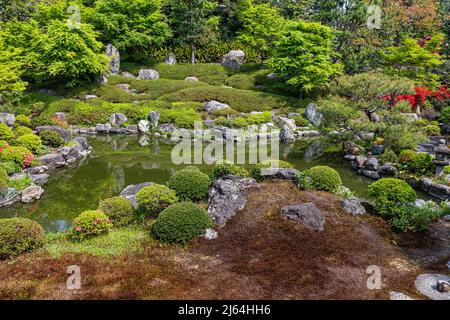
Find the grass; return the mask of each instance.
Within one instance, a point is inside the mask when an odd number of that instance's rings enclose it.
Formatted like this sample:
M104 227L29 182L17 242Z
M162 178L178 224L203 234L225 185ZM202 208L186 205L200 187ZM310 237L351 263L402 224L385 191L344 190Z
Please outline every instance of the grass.
M113 229L106 235L96 237L79 242L72 242L69 238L68 233L55 233L47 235L45 250L51 257L58 258L67 253L89 254L94 256L103 257L109 257L122 255L123 253L130 252L136 253L143 250L143 241L152 241L152 240L146 231L136 226L132 226L124 228Z
M291 109L298 109L300 106L300 102L298 99L256 91L235 89L215 86L205 86L186 89L170 94L164 95L159 99L169 102L183 101L204 102L211 100L216 100L228 104L232 108L240 112L263 111L275 109L282 109L286 108Z

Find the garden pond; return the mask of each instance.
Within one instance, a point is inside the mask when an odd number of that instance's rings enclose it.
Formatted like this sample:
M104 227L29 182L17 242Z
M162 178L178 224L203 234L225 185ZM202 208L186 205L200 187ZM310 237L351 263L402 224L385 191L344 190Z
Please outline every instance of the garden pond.
M149 181L164 184L175 171L185 166L173 164L171 155L174 144L142 136L110 135L112 136L90 136L88 139L94 151L88 158L51 173L48 183L44 186L45 192L40 200L29 204L18 203L0 209L0 218L19 216L36 220L49 232L66 230L70 227L72 220L80 213L85 210L97 208L99 200L119 194L126 186ZM373 180L358 175L342 157L341 150L342 143L329 141L323 138L299 140L292 146L282 146L280 152L280 158L291 162L297 169L302 170L319 165L326 165L334 168L340 173L344 185L349 188L357 195L361 197L367 197L367 187ZM199 165L200 169L207 173L211 171L212 165ZM420 194L420 198L427 198L425 194Z

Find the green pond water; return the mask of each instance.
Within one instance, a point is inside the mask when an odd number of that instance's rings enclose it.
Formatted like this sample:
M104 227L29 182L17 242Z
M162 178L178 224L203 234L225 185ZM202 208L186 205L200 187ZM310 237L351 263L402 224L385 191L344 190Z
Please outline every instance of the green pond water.
M45 192L40 200L26 205L19 203L6 207L0 208L0 218L19 216L35 220L42 224L47 231L59 231L68 229L73 219L82 211L97 208L99 200L118 194L128 185L150 181L163 184L167 181L171 174L186 165L176 165L171 161L172 144L156 140L148 140L146 145L142 139L137 136L100 136L87 138L95 150L89 157L70 166L51 172L49 182L44 186ZM341 144L329 142L323 139L297 141L291 149L283 145L280 151L280 157L294 164L297 169L303 170L316 165L327 165L336 169L341 175L344 185L348 187L359 196L363 197L367 196L367 186L373 181L356 174L342 158L340 151ZM209 172L213 167L206 165L199 165L202 171Z

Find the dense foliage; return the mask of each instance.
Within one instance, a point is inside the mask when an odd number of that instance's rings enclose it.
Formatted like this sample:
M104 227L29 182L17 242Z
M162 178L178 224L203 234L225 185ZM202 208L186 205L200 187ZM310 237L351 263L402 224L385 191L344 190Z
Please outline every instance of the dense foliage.
M26 252L34 250L42 246L44 242L44 232L41 226L36 222L28 219L20 218L11 218L9 219L0 219L0 260L11 258Z
M197 201L205 199L207 196L210 183L210 179L208 175L197 170L187 169L186 168L176 172L169 178L168 183L169 188L175 191L178 198L182 200L186 200Z
M317 166L301 172L296 175L296 181L299 187L304 190L314 190L323 191L336 192L342 184L341 178L338 172L334 169L330 167L326 166Z
M107 215L101 211L90 210L82 212L78 217L75 218L73 222L72 239L76 241L79 241L96 236L108 233L112 225Z
M105 213L109 218L113 226L124 226L129 224L133 221L134 217L134 209L131 202L127 199L122 197L112 197L100 201L98 210Z
M179 201L175 191L166 186L157 184L153 184L143 188L136 194L136 199L138 203L140 212L144 217L151 218L156 218L160 212L169 206Z

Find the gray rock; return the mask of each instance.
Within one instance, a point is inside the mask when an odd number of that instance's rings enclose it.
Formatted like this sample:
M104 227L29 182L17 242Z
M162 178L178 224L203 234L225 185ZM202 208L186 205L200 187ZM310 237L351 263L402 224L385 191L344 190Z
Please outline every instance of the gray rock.
M373 122L380 122L381 120L380 116L377 113L373 112L369 114L369 119Z
M363 156L356 156L353 163L353 167L354 169L358 169L362 168L364 164L367 159L367 157Z
M345 141L343 144L343 150L344 154L349 155L357 155L363 152L363 148L356 144L350 141Z
M281 130L279 135L280 139L281 142L286 143L290 143L295 141L295 135L287 126L283 126Z
M422 199L416 199L414 203L414 206L419 208L423 208L422 207L426 206L426 201Z
M364 206L362 206L361 202L359 199L355 198L356 199L346 199L341 202L342 209L346 212L353 215L354 216L358 215L362 215L366 213L366 210Z
M108 133L111 129L112 127L110 123L106 123L108 124L97 124L95 128L98 133Z
M15 125L16 119L14 115L9 113L0 113L0 123L6 124L6 125L11 127Z
M450 195L450 187L444 185L432 183L429 189L428 193L435 197L440 199L441 200L445 200L449 199Z
M450 271L450 259L446 264L447 267ZM449 222L450 220L450 219L448 220ZM450 218L450 217L449 216L449 218Z
M86 150L90 149L90 145L85 137L75 137L74 140L85 150Z
M156 110L149 112L149 118L151 122L151 125L152 129L156 129L158 127L158 123L160 119L160 113Z
M321 133L319 131L315 130L308 130L304 131L298 131L299 135L299 136L307 138L317 137L321 136Z
M415 300L413 299L407 295L400 292L391 292L390 295L390 300Z
M47 125L45 126L40 126L36 127L36 130L38 134L39 134L45 131L54 131L58 132L62 139L66 142L68 142L72 140L72 136L70 132L67 130L63 128L58 126L53 126Z
M248 188L257 186L258 185L254 179L237 177L238 176L227 175L213 182L209 190L209 199L208 212L219 227L224 227L227 221L239 210L243 209L247 201L247 192Z
M159 74L156 70L150 69L141 69L139 72L137 79L140 80L155 80L159 79Z
M433 180L429 178L422 178L420 182L420 189L425 192L428 192L430 188L433 183Z
M317 208L315 204L311 203L303 203L301 204L297 204L284 207L281 209L281 213L288 219L290 220L302 222L305 226L313 230L322 231L324 228L325 218L322 212Z
M274 81L282 81L282 78L277 75L278 74L273 73L269 73L267 76L267 79Z
M128 72L122 72L121 75L122 77L127 78L134 78L136 77L132 74Z
M213 229L209 228L205 230L205 234L203 236L205 239L210 240L216 239L218 236L218 232Z
M210 113L216 110L229 109L230 107L229 105L213 100L211 100L205 104L204 109L207 113Z
M166 58L165 63L169 65L175 65L177 62L176 57L173 53L169 53L167 57Z
M42 164L48 167L56 168L64 166L66 163L65 164L65 159L63 155L59 153L53 153L51 154L47 154L40 157L39 159Z
M385 146L383 145L374 145L371 150L372 155L379 155L383 154L384 150L385 150Z
M41 186L47 183L49 178L49 175L45 173L40 173L42 174L30 174L30 177L33 183L37 185Z
M261 175L266 177L268 179L289 180L295 180L295 176L299 171L295 169L287 168L264 168L262 169L261 170Z
M354 155L347 154L349 155L345 155L344 158L344 159L348 161L352 161L352 162L355 160L356 156Z
M152 182L145 182L143 183L134 185L130 185L128 186L123 190L122 191L119 196L127 199L132 203L134 208L138 209L138 205L135 195L143 188L155 184Z
M373 132L366 132L362 131L357 133L358 137L366 141L373 140L375 136L375 133Z
M190 77L186 77L184 80L188 82L199 82L199 79L197 77L189 76Z
M23 170L24 173L33 174L39 174L47 172L49 168L46 166L43 165L41 166L27 168Z
M140 132L145 133L149 132L150 128L150 122L147 120L140 120L138 123L138 128Z
M109 74L112 75L119 75L120 67L120 54L117 48L112 45L113 44L108 44L106 47L106 54L110 59L110 63Z
M380 179L380 176L378 172L377 171L373 171L364 169L362 171L363 175L369 178L376 180Z
M111 134L125 134L127 133L127 129L126 128L118 127L114 127L109 130L110 135Z
M42 187L38 186L29 186L22 191L21 202L26 203L30 203L36 200L40 199L40 198L44 192L44 190Z
M67 121L66 114L63 112L56 112L53 114L53 118L54 118L60 121L65 122Z
M205 119L207 120L203 120L203 123L205 127L210 128L214 126L215 122L216 121L209 119Z
M99 79L99 83L102 85L106 85L108 83L108 79L106 75L104 74L102 74Z
M0 207L9 205L18 201L20 201L20 194L16 189L12 188L7 188L5 189L0 191Z
M281 127L287 127L290 131L295 132L297 129L297 127L294 120L282 117L280 117L278 118L280 126Z
M232 50L223 57L222 62L222 66L235 70L240 70L241 65L244 63L245 57L245 52L241 50Z
M125 91L129 92L130 90L130 85L127 83L119 83L121 84L116 84L116 87Z
M394 177L398 176L399 171L398 170L394 165L389 163L386 163L380 167L379 172L381 176L388 177Z
M113 113L109 118L109 122L112 126L117 127L118 127L122 125L128 120L126 116L124 114L120 113Z
M450 281L440 280L438 280L437 283L437 290L442 293L445 293L450 292Z
M314 103L311 103L307 105L306 110L306 117L310 123L311 123L315 126L319 126L318 127L322 124L323 118L323 116L319 110L318 106Z
M433 300L450 300L450 291L442 292L438 291L438 281L445 281L450 282L450 277L445 275L439 274L421 274L416 278L415 285L416 289L421 293L429 298Z
M371 171L377 171L379 168L379 162L377 158L371 157L373 158L368 158L364 163L363 165L364 169Z
M131 134L137 134L138 132L138 126L136 125L129 125L124 129L126 129L126 133Z

